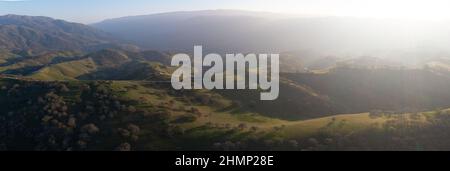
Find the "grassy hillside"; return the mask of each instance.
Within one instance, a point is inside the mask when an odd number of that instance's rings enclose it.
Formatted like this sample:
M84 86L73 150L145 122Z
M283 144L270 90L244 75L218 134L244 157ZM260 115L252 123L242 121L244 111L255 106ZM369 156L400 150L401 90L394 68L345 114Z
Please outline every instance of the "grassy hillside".
M25 75L35 71L48 65L54 64L70 60L76 59L80 54L79 52L65 51L61 51L59 52L51 52L40 55L34 56L29 56L19 57L17 56L8 58L4 62L0 67L0 72L8 74Z
M84 80L86 79L91 80L101 79L102 80L139 80L150 79L159 76L169 77L172 70L161 63L167 63L167 57L165 54L146 51L141 53L124 51L111 49L106 49L97 52L88 54L84 56L65 61L64 60L52 63L45 63L47 64L34 72L25 75L31 78L45 80L75 80L79 79ZM5 66L5 68L23 68L35 66L30 64L25 67L23 63L17 63ZM36 63L37 61L31 60Z
M17 55L14 54L9 52L10 51L2 50L0 48L0 64L4 64L8 62L7 61L11 59L16 57Z
M385 110L404 111L417 111L432 110L439 107L444 108L450 107L450 94L446 90L450 85L450 79L446 76L428 70L414 69L389 69L391 68L379 69L347 68L337 68L325 74L284 74L283 76L296 83L311 87L320 94L328 96L332 102L339 105L339 109L338 113L356 113L365 112L378 109Z
M191 149L247 150L255 149L294 150L417 150L449 149L444 143L432 143L437 141L448 142L448 135L444 132L437 134L430 134L425 132L433 132L448 126L449 113L445 110L438 110L430 112L409 112L373 111L369 113L336 115L328 117L295 121L281 120L263 116L257 113L246 112L239 106L234 106L233 102L210 92L195 92L193 95L189 94L180 99L179 93L169 93L168 97L162 96L162 101L153 102L165 106L175 105L170 110L181 107L182 113L177 110L170 112L172 127L179 132L179 136L175 141L176 146ZM145 88L139 92L129 91L135 99L137 94L140 100L145 99ZM221 102L211 102L199 100L196 96L207 97L202 99L222 99ZM170 94L177 94L176 98L171 97ZM218 103L217 107L210 107ZM186 102L186 97L191 100ZM428 135L425 139L424 134Z
M146 81L75 81L65 82L31 81L3 78L0 82L1 104L9 104L0 108L5 113L0 120L2 127L0 134L4 148L30 149L28 148L61 150L66 149L87 150L91 149L154 150L311 150L396 150L450 149L444 143L434 144L430 142L439 141L448 142L450 138L446 133L427 134L427 142L423 136L425 132L446 127L450 120L450 113L446 110L418 113L394 113L386 111L374 111L370 113L334 115L329 117L292 121L276 119L252 112L245 112L231 100L217 93L206 91L175 91L169 88L166 83L157 83ZM46 138L56 137L55 145L48 144ZM32 135L46 135L37 139ZM24 139L36 139L32 141L21 141ZM17 136L2 136L11 135L12 131ZM74 138L67 139L67 134ZM68 140L70 144L62 144ZM25 104L29 104L25 107L19 104ZM85 137L86 132L89 138ZM15 115L5 115L10 113Z
M87 74L91 72L96 71L97 67L97 66L94 61L90 58L85 59L61 63L47 67L43 68L32 74L28 77L40 80L76 80L76 78L82 75Z
M42 67L24 76L14 75L0 75L0 103L5 105L0 106L0 148L16 150L24 149L45 150L235 150L412 150L450 149L450 134L439 130L450 129L450 113L446 110L434 110L445 106L448 102L446 93L441 91L450 85L447 78L431 70L398 70L388 69L336 68L320 74L314 73L298 73L282 74L279 99L272 101L259 101L260 90L229 91L185 90L174 90L168 81L175 68L165 65L168 59L166 54L150 52L137 53L109 49L79 57L57 58L65 54L45 56L27 57L2 66L21 69L36 65ZM419 108L404 108L410 106Z

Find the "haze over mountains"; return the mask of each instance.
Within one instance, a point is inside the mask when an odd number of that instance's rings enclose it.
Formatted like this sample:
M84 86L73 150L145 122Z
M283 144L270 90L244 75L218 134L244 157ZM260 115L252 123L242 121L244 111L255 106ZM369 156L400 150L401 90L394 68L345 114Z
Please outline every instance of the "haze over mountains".
M194 45L204 45L205 52L230 53L257 53L261 52L270 53L282 53L285 59L293 59L288 62L282 61L285 70L294 72L298 70L302 71L306 68L325 69L335 65L339 62L351 60L352 63L371 58L382 64L419 68L433 62L450 56L450 51L445 45L450 43L450 24L443 22L405 21L342 17L302 17L271 13L225 10L211 10L207 11L176 12L139 16L134 16L108 20L88 26L44 17L36 17L9 15L0 18L0 35L2 43L0 49L32 49L36 51L66 50L96 50L108 47L117 47L129 49L138 49L127 44L134 44L144 49L177 52L191 52Z
M441 129L450 129L450 113L443 108L450 108L450 58L446 44L450 40L447 25L430 22L408 27L418 23L349 18L301 18L276 14L239 11L218 10L210 11L179 12L113 19L89 26L43 17L9 15L0 17L0 96L0 107L0 148L16 150L164 150L253 150L292 150L381 149L414 149L421 145L430 149L449 149L450 136ZM169 66L172 54L180 52L192 52L193 45L204 45L207 52L228 53L264 52L269 53L281 52L280 97L274 101L259 101L260 90L179 90L172 89L169 81L174 68ZM129 43L138 44L140 50Z
M382 57L403 56L407 53L435 51L448 54L450 50L444 45L450 43L450 24L446 22L416 21L346 17L301 17L270 13L223 10L178 12L119 18L108 20L91 25L97 28L104 30L124 39L129 40L145 48L165 50L191 50L194 45L206 45L205 49L217 52L276 52L306 50L325 55L349 56L370 55ZM427 55L437 55L435 52Z
M403 71L396 69L401 65L388 59L383 59L367 56L349 58L316 46L317 50L307 49L306 45L313 47L314 43L297 43L282 47L287 44L281 39L295 40L283 34L276 34L270 29L262 29L261 24L276 23L289 24L285 21L296 21L298 25L291 23L292 28L285 25L281 28L288 29L293 34L295 28L302 28L295 31L295 35L308 35L316 41L329 41L333 45L333 39L329 40L330 34L340 35L343 40L349 41L345 34L341 35L344 30L341 26L350 27L354 21L343 25L344 19L332 18L290 19L269 13L258 13L238 11L200 11L198 12L181 12L126 18L108 21L93 26L105 28L96 29L89 26L43 17L34 17L10 15L2 17L2 27L18 27L17 32L21 37L13 36L16 32L10 32L6 35L15 42L26 40L24 45L13 43L4 49L29 49L35 51L49 51L38 55L22 54L21 58L5 57L0 69L0 73L18 75L41 80L137 80L147 80L160 73L168 73L170 69L147 63L159 63L164 66L170 64L170 54L156 51L147 51L135 52L123 47L119 40L132 40L133 36L121 34L136 34L135 38L148 37L148 42L159 46L154 48L160 51L166 50L172 53L180 52L184 45L189 53L195 41L204 42L208 50L216 46L219 52L232 52L238 48L244 52L271 46L279 49L302 47L309 50L286 51L281 54L281 70L292 74L283 75L281 94L279 100L272 102L256 102L255 92L248 91L245 97L229 92L219 92L229 98L244 104L244 109L278 118L291 119L303 119L342 113L352 113L380 109L392 110L410 108L427 109L450 106L450 95L439 90L450 84L445 74L449 72L450 60L427 59L420 55L423 65L433 62L426 71L409 70ZM266 40L279 40L278 45L268 45L273 42L252 40L248 36L265 40L265 35L274 37ZM126 32L118 33L114 31L100 31L115 28L117 23L125 28ZM38 33L35 34L24 34L20 32L22 27ZM412 75L426 75L418 79L402 79ZM375 92L388 92L397 98L392 98ZM422 98L434 96L439 93L442 97L438 99ZM323 55L321 48L334 55L330 56ZM391 78L386 84L381 84L382 78ZM404 87L398 85L406 85L412 91L401 91ZM440 81L425 87L424 82ZM340 31L334 31L326 28L340 28ZM370 83L370 80L378 80L379 84ZM352 93L355 89L363 94ZM349 35L353 29L345 30ZM418 91L426 94L413 94ZM108 49L95 51L103 47ZM341 93L353 95L347 97ZM239 22L239 27L232 26ZM360 86L365 84L377 86ZM181 27L186 23L189 27ZM253 105L258 107L246 108ZM226 25L230 27L218 28ZM390 70L389 67L398 67Z

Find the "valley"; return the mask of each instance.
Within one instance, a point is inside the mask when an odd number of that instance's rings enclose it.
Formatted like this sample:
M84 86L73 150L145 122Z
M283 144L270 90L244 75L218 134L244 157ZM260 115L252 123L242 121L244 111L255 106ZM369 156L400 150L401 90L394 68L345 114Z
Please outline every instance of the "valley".
M382 58L363 56L359 57L331 56L309 51L284 51L280 57L280 90L278 99L271 101L260 101L261 89L229 90L176 90L172 88L170 80L177 67L170 66L172 56L185 50L144 49L125 43L107 33L88 26L49 18L8 15L0 18L0 118L0 150L76 151L111 150L123 151L206 150L242 151L275 150L289 151L358 150L450 150L450 134L446 130L450 129L450 95L449 58L445 56L427 58L409 65ZM175 14L164 14L169 17Z
M2 104L26 104L31 108L14 105L7 105L1 109L6 114L2 125L22 123L26 125L42 124L46 138L39 137L39 141L46 141L58 137L53 147L35 147L50 150L81 150L98 149L111 150L115 149L128 150L257 150L265 149L282 150L374 150L378 149L389 150L389 148L381 148L375 143L365 147L361 137L371 137L368 132L375 131L380 137L408 136L416 136L414 130L407 134L395 132L405 130L404 126L416 128L420 131L433 128L435 122L444 122L448 114L445 108L447 102L445 94L424 96L440 97L433 99L410 98L405 91L403 84L415 85L408 88L415 92L431 93L439 88L444 88L447 84L446 78L426 71L395 71L373 70L366 74L359 69L344 69L323 74L286 73L281 75L280 98L274 101L259 101L259 94L257 90L228 91L224 90L175 90L171 88L169 80L174 69L154 60L157 53L152 53L151 61L133 53L115 50L105 50L80 57L68 57L72 60L47 65L28 74L20 75L12 75L2 74ZM39 103L40 96L59 99L68 106L62 109L48 108L58 111L45 110L37 117L27 117L29 110L36 111L41 107L28 104ZM6 149L20 139L33 139L29 144L25 143L23 147L15 145L18 149L34 146L37 137L28 133L29 129L24 127L19 129L4 129L19 136L2 144ZM91 123L102 132L98 140L91 142L92 136L81 143L79 139L84 136L82 127L92 127ZM413 72L416 78L434 79L429 81L436 86L426 89L413 79L402 80L408 72ZM392 89L392 93L400 92L397 99L376 93L371 95L377 88ZM374 84L376 78L388 79L387 75L392 76L392 84L399 78L399 86ZM349 87L352 92L358 87L367 91L364 95L353 94L349 96L343 87ZM134 135L123 128L131 124L141 130ZM401 148L407 150L417 150L408 145L400 144L391 148ZM67 126L72 118L80 122L81 126ZM446 146L428 147L424 141L423 149L446 148ZM111 106L115 100L125 104L118 107ZM98 102L95 98L105 99L112 98L110 102ZM374 81L365 83L372 86L365 87L363 78ZM350 136L355 140L340 139L341 136ZM421 78L416 72L430 74ZM349 81L344 77L355 78L360 81ZM93 97L84 95L86 91L93 93ZM162 62L168 57L160 54ZM80 107L84 105L94 105L94 107ZM10 132L3 132L3 135L12 135ZM319 86L328 84L337 84L332 86ZM396 72L400 72L398 77L394 76ZM107 146L100 142L109 142ZM10 70L4 69L5 74ZM102 93L110 94L105 97Z

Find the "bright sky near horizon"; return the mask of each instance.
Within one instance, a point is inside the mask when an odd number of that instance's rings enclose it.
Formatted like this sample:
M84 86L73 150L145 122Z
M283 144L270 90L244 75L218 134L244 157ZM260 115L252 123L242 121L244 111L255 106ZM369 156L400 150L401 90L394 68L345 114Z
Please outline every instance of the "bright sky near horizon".
M402 18L428 20L450 20L450 1L446 0L0 0L0 15L9 14L29 15L38 16L47 16L76 22L89 23L98 22L105 19L125 16L151 14L156 13L175 11L210 10L211 9L231 9L261 11L294 14L323 15L332 16L346 16L363 17L386 18Z

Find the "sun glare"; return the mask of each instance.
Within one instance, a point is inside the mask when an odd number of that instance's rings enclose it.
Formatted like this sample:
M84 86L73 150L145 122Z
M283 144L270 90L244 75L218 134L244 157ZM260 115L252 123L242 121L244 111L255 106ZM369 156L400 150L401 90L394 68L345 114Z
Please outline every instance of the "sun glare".
M447 9L450 7L450 1L442 0L313 0L285 0L285 3L279 3L279 1L267 0L265 3L260 3L257 7L258 10L298 14L326 15L331 16L348 16L359 17L382 18L410 19L427 20L450 20L450 10Z

